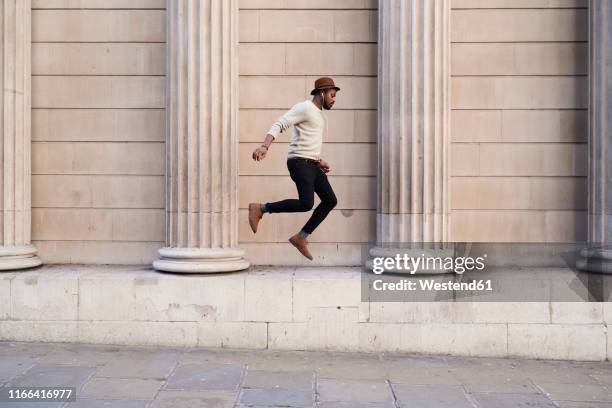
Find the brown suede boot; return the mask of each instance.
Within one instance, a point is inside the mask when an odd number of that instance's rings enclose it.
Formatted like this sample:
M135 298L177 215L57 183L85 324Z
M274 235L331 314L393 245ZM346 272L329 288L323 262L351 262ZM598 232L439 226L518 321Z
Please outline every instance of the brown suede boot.
M308 249L308 241L305 239L299 236L299 234L296 234L289 238L289 242L295 246L305 257L312 261L314 259L313 258Z
M250 226L253 232L255 233L257 232L258 224L261 219L263 215L259 203L251 203L249 204L249 208L248 217Z

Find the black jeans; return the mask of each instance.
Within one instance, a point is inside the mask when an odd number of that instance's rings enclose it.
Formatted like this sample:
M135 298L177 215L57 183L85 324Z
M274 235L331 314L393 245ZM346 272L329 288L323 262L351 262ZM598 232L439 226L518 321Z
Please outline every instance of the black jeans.
M303 226L302 230L307 233L311 234L337 204L337 199L324 171L320 167L318 163L308 161L304 159L296 158L287 159L287 165L291 178L295 183L298 191L299 199L287 199L280 201L267 204L268 211L272 213L295 212L303 212L310 211L314 205L314 193L316 192L321 201L314 211L307 223Z

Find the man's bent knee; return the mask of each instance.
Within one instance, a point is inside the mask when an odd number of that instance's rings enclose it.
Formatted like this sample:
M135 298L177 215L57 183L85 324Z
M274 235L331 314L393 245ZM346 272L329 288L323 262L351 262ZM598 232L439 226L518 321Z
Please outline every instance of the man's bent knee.
M305 212L309 211L313 208L314 204L314 200L300 200L300 204L299 209L300 212Z
M331 209L335 208L336 207L338 202L336 197L335 195L325 200L325 205Z

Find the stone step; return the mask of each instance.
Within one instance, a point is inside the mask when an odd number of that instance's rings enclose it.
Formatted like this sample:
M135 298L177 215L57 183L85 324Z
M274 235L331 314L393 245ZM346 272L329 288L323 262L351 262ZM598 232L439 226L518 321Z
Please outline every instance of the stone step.
M356 351L365 352L401 352L469 356L511 357L606 361L612 353L606 330L612 315L611 303L583 302L468 302L463 301L425 302L361 302L361 269L350 267L253 267L244 272L194 275L159 273L146 266L47 265L33 270L0 274L0 341L77 342L103 344L246 348L251 349Z

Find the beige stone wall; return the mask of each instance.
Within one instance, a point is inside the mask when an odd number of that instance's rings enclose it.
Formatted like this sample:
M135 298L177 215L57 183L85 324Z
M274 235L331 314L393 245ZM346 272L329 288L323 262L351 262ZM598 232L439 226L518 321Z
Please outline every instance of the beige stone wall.
M264 140L267 131L275 119L294 104L308 97L314 81L318 76L333 76L341 89L334 109L328 113L329 133L325 139L322 155L333 166L329 178L338 198L338 205L310 238L312 251L318 257L313 264L360 264L362 243L375 240L376 185L377 25L377 2L373 0L241 0L239 16L240 38L239 52L240 80L239 212L240 245L247 250L247 259L256 264L303 264L303 257L287 243L287 239L301 228L311 213L265 215L256 236L251 232L246 221L246 209L249 202L270 201L297 197L295 185L289 177L285 162L290 134L282 134L273 144L266 159L258 164L250 159L251 151Z
M165 0L33 0L32 24L32 239L44 262L135 263L149 263L157 257L156 251L164 243L164 190Z
M587 0L453 0L452 5L451 24L452 28L452 174L451 183L452 239L456 241L547 242L572 242L586 239L587 173Z
M32 238L44 262L150 263L164 242L165 0L33 0L32 27ZM560 242L585 239L586 180L587 0L454 0L452 4L452 163L451 196L452 240ZM254 264L302 264L304 260L285 241L302 226L309 214L266 215L257 235L252 234L246 221L246 207L250 201L271 201L298 195L285 167L288 134L275 141L265 162L253 163L249 154L263 139L272 121L295 103L307 97L315 77L333 75L341 88L336 106L329 114L329 132L322 155L333 165L330 179L340 203L311 238L313 252L320 256L313 264L359 264L362 244L375 239L376 188L377 8L376 0L240 0L239 229L240 245Z

